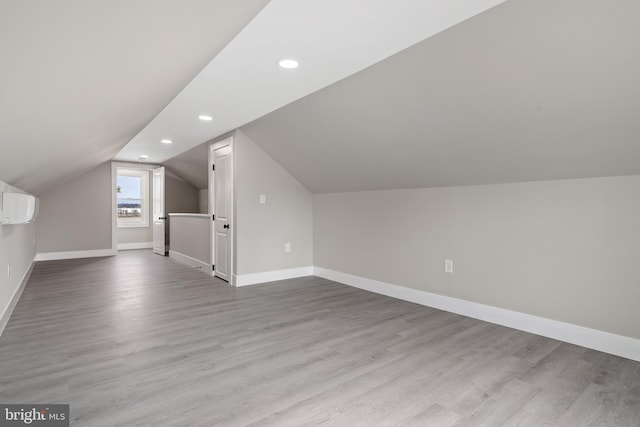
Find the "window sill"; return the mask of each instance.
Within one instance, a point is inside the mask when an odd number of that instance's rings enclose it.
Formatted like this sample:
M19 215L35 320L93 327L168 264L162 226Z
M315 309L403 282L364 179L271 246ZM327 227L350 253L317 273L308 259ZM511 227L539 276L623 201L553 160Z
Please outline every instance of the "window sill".
M117 224L117 228L121 228L125 229L130 228L149 228L149 224Z

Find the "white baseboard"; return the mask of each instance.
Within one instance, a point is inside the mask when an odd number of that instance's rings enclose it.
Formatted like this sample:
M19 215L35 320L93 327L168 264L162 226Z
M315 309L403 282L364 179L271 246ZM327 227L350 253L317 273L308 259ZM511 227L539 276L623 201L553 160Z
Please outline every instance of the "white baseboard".
M89 258L96 257L114 256L118 252L111 249L101 249L99 250L71 251L61 252L55 252L37 253L35 260L36 261L61 260L66 259Z
M327 269L319 267L314 267L314 275L344 284L395 298L443 310L551 338L638 361L640 361L640 340L607 332L500 308L395 285Z
M18 302L29 279L34 267L35 263L35 259L33 260L27 270L24 274L17 289L15 291L10 299L8 304L0 317L0 337L5 329L16 305Z
M135 243L118 243L117 248L119 250L126 250L147 249L152 249L153 247L153 242L137 242Z
M183 264L199 269L208 274L211 275L212 268L210 264L189 256L173 250L169 250L169 257Z
M311 265L306 267L303 267L255 273L238 275L234 277L233 283L237 286L244 286L280 280L309 276L313 275L314 268Z

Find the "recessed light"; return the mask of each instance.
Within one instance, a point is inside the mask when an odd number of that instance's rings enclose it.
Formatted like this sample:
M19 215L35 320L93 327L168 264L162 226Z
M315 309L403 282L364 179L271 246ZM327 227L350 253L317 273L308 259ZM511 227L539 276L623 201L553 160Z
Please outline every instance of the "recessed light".
M172 140L168 139L163 139L162 138L161 143L166 144L171 144L172 142Z
M280 59L277 63L281 68L288 69L294 69L298 67L299 65L298 61L297 61L293 59Z
M149 157L149 155L144 154L142 155L141 155L137 158L141 161L147 160Z
M208 115L199 115L198 118L203 121L212 121L213 119L213 117Z

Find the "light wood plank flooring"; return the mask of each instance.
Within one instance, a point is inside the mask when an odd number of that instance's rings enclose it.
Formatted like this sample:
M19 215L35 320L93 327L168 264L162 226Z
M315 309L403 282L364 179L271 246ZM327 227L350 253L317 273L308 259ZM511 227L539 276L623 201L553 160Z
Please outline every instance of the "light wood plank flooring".
M640 426L640 363L465 317L381 296L313 277L238 288L146 251L129 251L114 257L38 263L0 341L0 403L71 403L72 426L246 426L585 426Z

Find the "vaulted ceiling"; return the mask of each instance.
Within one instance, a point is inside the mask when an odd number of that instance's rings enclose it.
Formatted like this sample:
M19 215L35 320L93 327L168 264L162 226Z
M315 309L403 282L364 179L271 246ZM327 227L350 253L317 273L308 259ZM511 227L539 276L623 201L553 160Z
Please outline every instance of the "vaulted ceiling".
M386 2L374 5L387 13L360 13L362 0L309 2L304 25L312 42L287 45L286 30L271 32L284 56L288 46L307 46L308 61L287 77L276 75L275 58L249 55L263 60L267 79L253 75L237 46L271 46L261 32L282 15L287 0L199 1L116 0L107 2L80 0L38 1L0 0L0 176L0 180L37 194L118 155L126 161L142 147L160 150L159 138L172 132L173 148L152 158L187 173L198 153L169 158L237 126L313 192L324 192L439 186L613 175L640 174L640 122L636 117L640 107L640 43L640 3L634 0L492 0L425 2L406 1L407 7L434 7L438 14L413 15L402 31L402 8L396 3L393 17ZM208 130L185 120L204 106L223 111ZM310 54L330 45L320 42L335 33L344 41L349 22L368 21L353 29L353 43L333 43L331 51ZM381 46L351 61L348 52L356 54L364 39ZM203 75L208 82L235 91L210 92L197 86ZM328 8L310 14L311 4ZM262 92L256 82L276 90ZM336 31L329 30L334 15ZM241 97L223 98L244 91ZM355 13L358 21L344 18ZM220 67L209 74L206 67ZM239 66L245 71L229 73Z
M511 0L399 53L363 71L244 126L242 130L313 192L327 192L444 186L640 174L640 2L633 0Z
M178 154L349 75L419 41L504 1L500 0L452 0L373 2L366 0L250 0L239 2L212 0L190 0L179 2L164 0L83 0L37 1L0 0L0 57L4 58L0 73L0 136L5 154L0 158L0 180L38 194L109 159L135 161L146 153L149 162L161 163ZM276 60L292 55L303 63L299 72L284 72L276 67ZM206 124L197 121L198 114L212 114L213 120ZM171 139L174 143L162 146L160 139Z
M39 193L74 175L79 174L111 158L158 114L193 78L212 59L260 12L269 0L245 0L241 1L207 0L160 1L154 0L30 0L0 0L0 180L28 191Z

